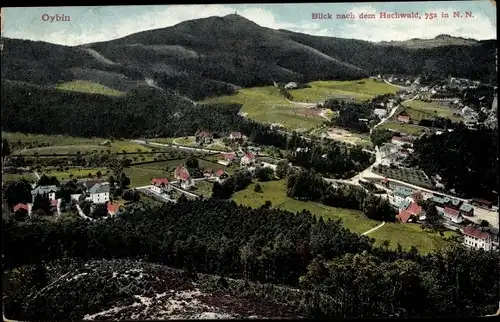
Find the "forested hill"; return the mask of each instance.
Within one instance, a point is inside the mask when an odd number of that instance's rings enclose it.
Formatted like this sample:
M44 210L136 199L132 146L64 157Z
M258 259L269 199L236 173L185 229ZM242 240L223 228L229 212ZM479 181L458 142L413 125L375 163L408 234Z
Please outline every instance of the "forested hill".
M238 88L273 84L273 80L283 82L334 79L346 80L360 78L378 72L411 74L432 73L438 76L449 76L466 77L491 82L496 81L495 64L496 41L460 42L434 42L428 46L423 45L418 48L408 48L404 46L387 46L360 40L313 36L284 30L275 30L262 27L240 16L234 14L223 17L212 17L186 21L171 27L141 32L115 40L74 47L14 39L3 39L4 47L2 55L2 78L52 86L60 82L75 80L93 81L120 91L127 91L141 84L157 85L196 100L200 100L210 96L232 93ZM435 43L452 45L442 46Z

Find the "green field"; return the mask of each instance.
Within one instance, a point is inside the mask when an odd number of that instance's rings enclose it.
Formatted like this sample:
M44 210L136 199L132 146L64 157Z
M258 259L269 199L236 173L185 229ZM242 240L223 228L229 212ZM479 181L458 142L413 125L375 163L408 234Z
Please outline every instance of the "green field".
M2 181L5 182L12 181L16 181L25 180L29 182L37 180L36 179L36 177L33 173L29 172L25 172L27 173L17 174L3 173L2 176Z
M409 116L410 114L411 119L417 122L423 119L432 119L436 117L448 118L455 122L458 122L464 119L460 116L454 116L453 114L457 112L456 110L440 105L434 102L425 102L417 100L414 100L403 103L403 106L408 107L404 110Z
M208 181L197 181L196 184L196 190L192 191L195 193L199 195L202 195L206 197L211 197L212 193L213 183L212 183Z
M443 237L436 233L431 233L426 231L422 231L421 226L417 224L386 223L385 225L368 235L368 236L376 239L375 244L380 246L384 239L390 240L390 247L394 249L397 247L397 243L401 244L404 249L407 249L413 245L423 254L425 254L442 247L448 242L442 238L446 237L456 236L457 233L450 231L446 231Z
M357 101L363 101L368 100L376 96L387 93L396 93L398 89L394 86L381 82L376 82L371 79L361 79L363 80L347 81L317 81L309 83L310 88L304 88L290 91L294 101L307 102L316 102L332 98L343 99L353 99Z
M387 121L379 126L378 128L383 129L388 129L406 133L412 135L418 135L423 134L426 129L427 128L422 126L411 124L406 124L400 123L396 121Z
M167 178L171 178L173 175L173 171L172 169L182 165L185 163L185 159L162 161L152 163L144 164L133 166L141 169L160 170L165 170L166 168L171 169L166 174ZM210 168L215 171L221 168L225 170L227 173L232 174L236 168L232 167L227 167L222 165L215 162L211 162L204 160L198 159L199 168L203 170Z
M12 155L32 155L36 153L41 154L78 154L78 151L80 154L103 153L107 153L109 149L110 153L123 153L124 150L128 153L133 152L150 152L152 149L139 144L127 141L114 141L107 145L83 144L61 145L56 145L41 147L31 148L13 151Z
M79 80L68 82L56 85L56 88L62 90L74 91L88 93L99 94L111 96L121 96L125 94L125 93L105 86L97 83L87 81Z
M133 167L124 168L123 171L128 178L129 176L131 182L130 186L133 187L145 186L151 184L151 179L155 177L164 177L171 178L173 174L172 173L168 173L160 169L156 169L144 168L137 166L131 166Z
M254 192L255 183L250 185L247 189L235 193L232 199L237 203L255 208L262 206L266 200L271 201L273 207L296 213L304 209L308 210L313 214L317 216L321 216L325 219L329 218L333 220L341 219L345 227L357 233L362 233L380 224L376 221L365 218L363 214L359 211L341 208L330 207L314 202L307 202L295 200L286 196L286 190L285 181L279 180L280 181L259 182L262 187L263 193L258 193Z
M43 171L43 173L39 173L40 175L44 174L49 177L55 176L59 180L65 180L70 179L71 173L75 179L84 178L88 178L90 172L91 177L95 177L98 171L101 171L103 177L107 176L110 171L104 167L102 168L75 168L63 171L51 170Z
M298 129L308 130L322 123L324 120L321 116L313 117L300 114L300 109L293 106L293 104L285 100L279 93L279 88L272 86L262 87L248 88L239 90L237 94L228 96L222 96L206 100L202 103L231 103L242 104L241 113L245 113L249 118L260 122L271 123L280 123L284 128L297 130Z

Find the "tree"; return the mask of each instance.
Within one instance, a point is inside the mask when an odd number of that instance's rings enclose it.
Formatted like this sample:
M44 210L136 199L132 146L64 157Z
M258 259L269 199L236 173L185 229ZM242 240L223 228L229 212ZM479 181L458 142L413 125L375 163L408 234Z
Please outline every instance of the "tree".
M430 202L427 200L423 200L418 203L421 205L423 211L425 211L425 216L426 218L424 223L422 226L423 229L430 229L434 231L440 231L444 228L443 225L443 219L439 214L435 206L432 202Z
M256 169L255 174L256 178L260 181L269 181L273 179L274 179L274 171L272 168L268 167L260 167Z
M287 174L289 168L288 161L286 160L282 160L277 164L276 171L276 176L281 179L285 178Z
M487 220L481 220L480 225L482 227L489 227L490 224L489 223Z
M96 204L91 214L92 217L94 218L98 218L105 217L108 215L107 204Z
M388 142L390 141L393 136L393 132L390 131L386 129L383 129L375 128L370 135L370 139L372 143L374 146L378 146L380 147L383 143Z
M6 183L3 188L5 189L3 198L7 201L8 206L10 207L14 206L19 203L28 203L32 202L31 190L31 186L25 179L20 181L15 181Z
M60 186L60 183L55 176L50 177L50 178L44 174L40 177L40 178L37 184L39 186L47 186L51 185Z
M260 193L264 192L263 191L261 185L258 183L257 183L254 188L254 191Z
M185 163L188 170L193 169L199 169L199 164L198 157L197 159L194 155L190 155L186 160Z
M98 171L97 171L96 175L98 179L99 177L99 180L102 176L102 174L100 170Z
M4 138L3 140L2 138L2 157L5 158L9 156L10 156L11 152L10 147L8 140Z
M123 189L127 188L130 184L130 179L123 173L122 172L120 179L120 187Z
M133 201L135 202L140 200L140 195L138 191L134 190L125 190L122 194L122 198L127 201Z
M44 211L45 214L50 214L52 209L51 203L47 194L37 194L35 197L32 208L33 211L40 210Z

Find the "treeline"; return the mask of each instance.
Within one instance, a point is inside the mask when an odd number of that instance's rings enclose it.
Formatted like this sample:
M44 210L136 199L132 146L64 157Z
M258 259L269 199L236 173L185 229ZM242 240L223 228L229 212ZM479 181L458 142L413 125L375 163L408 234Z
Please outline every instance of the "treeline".
M303 140L294 134L289 140L292 151L288 153L287 158L292 164L309 169L315 169L317 172L329 177L340 178L348 178L365 169L373 162L373 156L365 152L358 146L354 147L331 140L314 141L310 142Z
M446 315L453 316L472 316L490 314L498 309L498 253L470 250L457 245L434 254L420 256L414 247L408 252L401 249L391 250L386 246L374 247L369 237L357 235L342 227L339 221L318 219L306 211L295 214L277 209L243 207L231 202L216 199L188 201L182 197L177 204L166 204L158 208L139 203L129 208L127 212L117 217L89 222L78 219L73 220L16 222L4 216L2 230L4 241L4 263L8 269L24 264L76 256L83 259L116 258L140 259L185 269L189 274L208 273L234 278L244 278L256 281L281 284L302 288L324 296L301 299L306 303L312 303L314 315L334 317L368 317L393 316L406 317ZM26 314L20 305L17 315L8 317L17 320L26 320ZM77 303L67 303L63 311L72 310ZM12 298L22 299L15 294L10 294ZM30 252L19 252L27 248Z
M340 113L330 121L330 125L341 127L360 133L369 133L370 127L370 121L375 121L376 117L373 112L375 108L375 102L365 102L361 103L346 101L342 101L336 99L332 99L325 101L324 106Z
M454 189L458 193L470 197L478 197L488 199L492 201L497 198L494 192L498 190L498 165L497 161L498 139L498 130L485 128L480 126L475 130L469 130L462 126L451 132L445 132L440 135L423 136L414 143L414 152L410 157L410 161L413 166L418 166L427 173L431 175L437 174L443 179L446 189Z
M311 170L301 170L291 169L287 175L287 196L301 200L316 201L329 206L343 208L360 210L369 218L376 220L394 222L395 218L396 212L387 201L380 197L366 191L361 187L346 185L341 185L337 188L332 185L332 183L325 181L322 176Z

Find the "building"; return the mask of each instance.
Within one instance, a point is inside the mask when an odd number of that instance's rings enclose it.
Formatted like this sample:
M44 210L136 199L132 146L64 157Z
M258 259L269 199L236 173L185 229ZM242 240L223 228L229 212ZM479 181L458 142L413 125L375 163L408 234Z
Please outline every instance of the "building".
M33 203L37 195L42 195L46 194L48 196L49 200L55 200L56 198L56 193L60 190L57 186L53 185L49 185L51 186L39 186L32 190L31 192L32 198Z
M85 190L89 190L91 188L96 184L101 184L105 182L103 179L89 179L82 182L82 185Z
M402 223L413 222L420 220L424 220L425 218L425 213L422 208L423 207L419 206L416 202L412 202L406 209L400 210L399 214L395 217Z
M31 204L27 204L19 203L13 207L13 211L14 213L23 212L30 213L31 211Z
M229 137L231 140L235 140L242 139L243 137L242 133L240 132L231 132L229 136Z
M464 203L460 206L459 210L462 216L468 216L470 217L474 215L474 209L470 204Z
M196 141L197 142L209 144L212 143L213 139L213 134L207 131L199 131L201 132L197 133L195 137Z
M169 181L168 178L153 178L151 182L151 190L160 194L163 193L169 192L171 190L171 186Z
M218 182L221 183L222 183L229 178L229 174L222 169L220 169L215 173L215 177L216 177Z
M206 168L208 169L204 170L203 175L205 178L209 178L213 176L213 170L210 168Z
M108 214L112 216L117 214L120 208L120 204L116 203L108 203L107 207L108 213Z
M246 166L251 165L255 163L255 155L251 153L247 153L241 160L241 166Z
M195 186L195 181L190 175L188 171L185 167L181 166L177 168L176 168L174 172L174 177L179 181L181 188L186 190L190 188Z
M376 108L374 111L374 113L377 117L382 118L386 116L387 114L387 110L383 108Z
M472 198L471 204L476 206L484 208L488 208L488 209L492 208L493 204L492 202L482 199L478 199L474 198L473 200Z
M109 201L110 186L106 183L97 183L90 188L88 192L88 197L85 199L90 200L94 203L99 204L105 203Z
M218 163L223 165L227 166L231 164L235 161L236 157L236 154L234 153L225 153L222 155L222 159L218 160Z
M397 186L389 196L389 203L394 206L398 207L398 209L399 209L402 202L406 201L409 203L413 202L412 195L413 191L409 189L402 187Z
M405 145L413 146L413 140L407 137L395 136L393 136L391 140L391 143L400 147L404 146Z
M472 225L468 225L463 231L464 239L463 244L469 247L479 249L483 249L487 251L491 250L493 248L493 244L491 236L489 232L484 231L481 229Z
M294 89L298 88L298 87L297 83L293 82L291 82L287 83L284 87L286 89Z
M452 208L446 207L445 207L442 212L442 214L446 220L453 221L451 222L457 223L461 223L463 220L463 218L458 210Z
M414 203L418 203L419 201L424 200L424 196L422 192L419 190L417 190L413 192L411 196Z
M408 124L409 122L410 124L410 116L406 115L398 115L397 120L399 122Z

